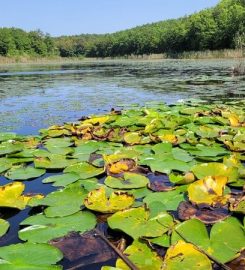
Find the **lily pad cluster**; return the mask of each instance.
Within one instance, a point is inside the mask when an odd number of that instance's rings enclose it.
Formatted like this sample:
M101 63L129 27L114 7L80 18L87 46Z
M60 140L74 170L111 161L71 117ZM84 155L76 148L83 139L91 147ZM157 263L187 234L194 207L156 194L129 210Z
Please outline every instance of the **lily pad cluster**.
M58 240L74 232L82 236L95 228L99 229L102 222L106 227L105 236L112 242L122 238L126 240L126 244L122 251L138 269L167 269L201 269L206 270L237 260L245 247L244 225L245 199L244 195L245 183L245 108L235 104L221 105L179 104L172 106L161 104L150 107L138 107L122 111L113 110L106 115L85 117L80 121L40 130L40 136L20 136L14 133L0 133L0 172L5 184L0 184L0 209L13 208L21 210L32 207L35 211L26 219L21 221L18 234L21 243L0 247L0 269L62 269L58 262L62 259L62 253L55 245ZM45 185L52 185L55 190L47 195L26 193L25 189L31 181ZM4 237L12 225L1 215L0 224L0 237ZM102 269L131 269L123 259L117 259L115 266L103 266ZM33 253L38 257L33 260Z

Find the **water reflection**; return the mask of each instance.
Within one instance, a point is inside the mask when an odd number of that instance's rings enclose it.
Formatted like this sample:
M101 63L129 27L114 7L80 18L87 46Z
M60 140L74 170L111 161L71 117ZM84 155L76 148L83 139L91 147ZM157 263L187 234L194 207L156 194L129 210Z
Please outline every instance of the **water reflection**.
M96 113L102 113L117 105L134 103L143 104L149 101L162 101L168 103L175 103L178 99L200 98L210 100L223 100L244 98L245 92L245 82L244 77L230 77L230 67L235 65L235 61L219 60L189 61L165 60L163 61L143 61L99 62L89 63L85 62L79 65L17 66L0 68L0 111L1 117L0 130L9 130L24 134L36 134L37 130L52 124L75 120L84 115Z

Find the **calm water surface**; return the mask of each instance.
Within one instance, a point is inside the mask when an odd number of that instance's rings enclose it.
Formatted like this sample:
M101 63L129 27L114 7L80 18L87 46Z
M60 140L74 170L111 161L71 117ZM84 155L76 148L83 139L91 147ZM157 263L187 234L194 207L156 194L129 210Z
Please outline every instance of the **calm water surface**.
M106 112L113 107L118 107L134 103L141 104L151 101L160 101L168 103L174 103L179 100L183 99L198 98L212 100L240 99L245 97L245 77L232 77L230 73L231 67L237 64L237 60L202 60L196 61L192 60L132 61L126 61L117 62L113 61L93 62L73 65L23 66L0 67L0 131L15 131L22 134L37 134L38 129L47 127L52 124L59 124L69 121L75 121L83 115Z

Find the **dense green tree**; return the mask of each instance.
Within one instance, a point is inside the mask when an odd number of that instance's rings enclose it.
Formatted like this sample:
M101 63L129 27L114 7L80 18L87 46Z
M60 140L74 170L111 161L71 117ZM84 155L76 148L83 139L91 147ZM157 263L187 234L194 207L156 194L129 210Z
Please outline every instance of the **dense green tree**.
M75 57L79 56L96 57L108 57L138 55L157 53L164 53L173 54L185 51L208 50L215 50L229 48L244 47L245 39L245 0L221 0L215 8L210 8L183 18L168 20L156 23L148 24L127 30L105 35L85 34L74 36L62 36L57 38L53 38L39 31L26 32L20 29L12 28L0 28L0 55L8 56L15 55L38 55L42 56L59 55L62 57Z

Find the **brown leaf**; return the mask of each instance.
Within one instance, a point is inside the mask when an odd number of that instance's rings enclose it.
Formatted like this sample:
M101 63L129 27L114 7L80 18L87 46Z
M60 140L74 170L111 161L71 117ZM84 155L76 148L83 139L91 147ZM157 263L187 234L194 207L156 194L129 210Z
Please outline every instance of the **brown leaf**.
M65 259L69 260L73 265L79 264L79 267L86 265L97 263L105 262L112 259L117 258L116 254L103 240L97 237L94 237L94 230L83 234L73 232L63 237L52 240L50 244L60 249L63 254Z
M158 192L162 192L171 190L175 189L171 182L169 181L169 177L167 175L163 174L152 173L147 175L147 176L150 180L150 185L149 183L148 188L154 191Z
M219 221L223 220L229 216L228 209L224 208L216 208L208 206L200 206L202 205L196 206L193 205L189 202L182 202L179 204L178 211L178 215L181 220L186 220L194 218L201 220L203 223L208 224L213 224Z

